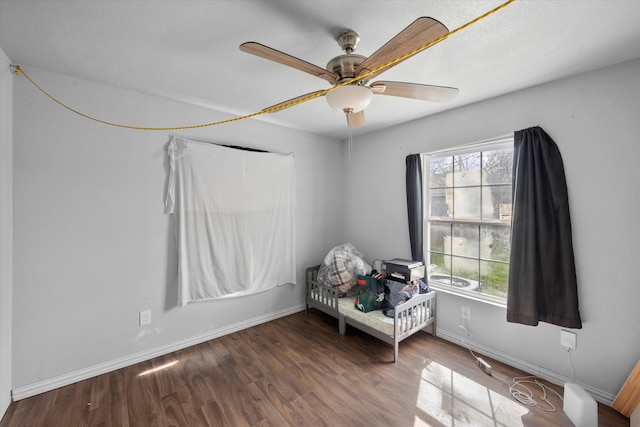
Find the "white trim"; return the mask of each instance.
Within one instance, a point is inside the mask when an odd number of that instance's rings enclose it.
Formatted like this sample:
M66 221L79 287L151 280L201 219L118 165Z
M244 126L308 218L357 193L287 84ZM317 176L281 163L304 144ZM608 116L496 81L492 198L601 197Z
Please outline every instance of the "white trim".
M163 346L109 361L87 368L82 369L34 383L12 389L13 402L62 387L87 379L154 358L229 334L305 310L305 304L299 304L280 311L257 317L214 330L180 341Z
M487 151L482 149L488 146L492 149L506 148L513 147L514 137L513 133L489 139L475 142L454 147L437 150L424 153L424 155L429 156L437 155L437 157L442 157L442 155L450 155L459 154L477 151Z
M281 311L258 317L231 325L161 347L110 361L88 368L83 369L13 389L12 394L13 401L17 401L59 388L141 362L176 351L213 339L305 310L305 304L300 304ZM615 396L595 388L574 381L567 377L493 349L465 339L465 343L475 351L506 364L556 384L571 382L578 384L594 396L597 401L610 406L615 398ZM435 335L457 345L464 345L461 341L460 336L438 328Z
M437 291L449 294L455 296L479 302L488 304L505 309L506 309L506 298L494 297L486 294L482 294L478 292L474 291L467 291L459 289L454 289L450 286L439 285L435 283L430 281L429 286Z
M437 329L436 334L437 336L455 344L462 346L466 343L471 349L479 353L540 378L548 381L554 384L564 386L565 383L571 382L579 385L591 394L595 399L601 403L611 406L616 396L593 387L580 383L565 376L536 365L530 363L494 349L474 342L466 338L462 344L461 336L445 330ZM470 364L474 362L470 358Z

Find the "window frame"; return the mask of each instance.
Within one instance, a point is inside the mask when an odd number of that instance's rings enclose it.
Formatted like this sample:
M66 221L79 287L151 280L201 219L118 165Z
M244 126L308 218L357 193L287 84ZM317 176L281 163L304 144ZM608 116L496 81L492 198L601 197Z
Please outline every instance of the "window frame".
M428 271L431 254L431 241L430 236L431 224L470 225L479 227L483 225L505 227L509 228L508 234L511 235L511 221L496 219L464 219L444 217L431 217L430 158L445 157L498 150L509 149L513 150L514 139L513 135L509 135L468 145L424 153L421 154L423 201L423 250ZM429 285L437 290L501 306L506 306L506 298L482 293L478 291L461 289L441 284L429 279ZM476 260L480 263L484 260L480 253L477 258L470 258ZM499 261L508 265L508 260ZM512 181L509 185L512 189ZM427 276L431 276L430 270ZM496 260L485 260L493 262ZM449 256L453 256L450 252Z

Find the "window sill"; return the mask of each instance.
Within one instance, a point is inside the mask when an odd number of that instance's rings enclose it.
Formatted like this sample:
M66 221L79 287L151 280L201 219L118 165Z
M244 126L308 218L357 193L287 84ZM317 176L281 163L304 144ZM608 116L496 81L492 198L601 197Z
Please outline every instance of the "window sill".
M503 302L496 300L482 297L474 295L470 293L458 291L454 291L445 286L440 286L429 283L429 287L437 291L445 293L456 296L462 298L487 304L506 309L506 300Z

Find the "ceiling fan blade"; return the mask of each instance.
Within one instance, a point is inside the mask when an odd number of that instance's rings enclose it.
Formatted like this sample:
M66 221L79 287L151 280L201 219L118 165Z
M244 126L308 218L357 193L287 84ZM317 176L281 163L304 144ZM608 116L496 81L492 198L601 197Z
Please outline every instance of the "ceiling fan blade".
M263 109L262 111L271 110L267 112L276 112L286 108L288 108L294 105L298 105L297 101L301 101L307 98L311 99L317 97L323 96L326 91L324 90L320 90L296 97L288 100ZM290 103L292 105L286 105Z
M384 81L378 81L371 84L370 87L373 93L377 94L402 97L442 103L449 101L456 97L459 91L457 88L441 86L428 85L412 83Z
M365 120L364 114L364 110L361 111L353 113L345 112L346 116L348 127L353 128L358 127L363 125Z
M361 63L356 71L357 75L373 70L400 56L408 53L435 39L448 33L448 28L435 19L428 17L420 17L399 33ZM379 70L367 77L369 80L385 71L398 63L395 63Z
M325 69L295 57L256 42L246 42L240 45L240 50L293 68L303 71L315 76L323 79L333 84L337 82L339 77L336 74Z

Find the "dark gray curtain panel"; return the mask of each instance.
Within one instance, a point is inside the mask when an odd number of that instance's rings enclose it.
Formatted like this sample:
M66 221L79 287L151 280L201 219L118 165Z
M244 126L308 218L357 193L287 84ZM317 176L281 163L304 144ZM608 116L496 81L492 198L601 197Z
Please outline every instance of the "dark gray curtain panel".
M421 158L420 154L414 154L406 157L406 181L407 203L409 231L412 259L418 261L424 261L423 252L423 206L422 175Z
M568 197L563 164L558 147L549 135L540 126L514 132L512 233L507 304L507 321L535 326L540 321L570 328L582 328L578 305L577 282L573 249Z

